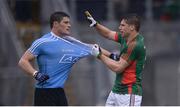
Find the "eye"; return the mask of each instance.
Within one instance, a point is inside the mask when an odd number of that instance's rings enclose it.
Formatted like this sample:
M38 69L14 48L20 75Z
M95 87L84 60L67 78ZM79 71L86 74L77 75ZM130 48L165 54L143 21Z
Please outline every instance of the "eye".
M63 23L68 24L70 23L67 21Z
M123 27L126 25L122 24L120 25Z

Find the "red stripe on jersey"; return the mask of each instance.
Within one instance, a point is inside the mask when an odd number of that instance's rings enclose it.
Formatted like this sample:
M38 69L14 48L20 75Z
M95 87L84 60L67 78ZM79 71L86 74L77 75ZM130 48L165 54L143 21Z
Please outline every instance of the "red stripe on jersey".
M114 40L118 42L118 34L117 31L114 37Z
M131 63L129 59L129 57L131 54L134 48L135 48L136 42L132 43L128 46L127 52L122 54L121 58L122 58L128 62L130 64Z
M132 84L128 85L128 93L131 94L132 92Z
M124 71L123 73L122 80L121 80L123 85L124 83L126 85L127 84L131 84L136 82L136 61L132 61L134 62L131 62L131 66L127 67Z

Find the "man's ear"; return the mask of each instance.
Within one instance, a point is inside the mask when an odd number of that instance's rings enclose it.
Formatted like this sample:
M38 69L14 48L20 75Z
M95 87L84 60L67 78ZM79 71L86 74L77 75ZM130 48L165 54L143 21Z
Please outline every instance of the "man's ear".
M59 24L57 23L59 22L55 21L53 22L53 26L57 26Z
M130 29L131 31L135 29L135 26L134 25L130 25Z

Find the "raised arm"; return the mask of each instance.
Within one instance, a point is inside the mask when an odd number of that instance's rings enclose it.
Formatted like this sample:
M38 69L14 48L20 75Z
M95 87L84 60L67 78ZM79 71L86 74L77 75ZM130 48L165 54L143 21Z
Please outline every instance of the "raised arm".
M98 33L104 37L110 40L116 41L115 40L115 36L116 32L111 30L108 28L98 23L97 24L95 27Z
M102 25L96 21L88 11L85 11L85 14L87 18L90 23L90 27L95 27L98 33L102 36L108 39L115 41L115 36L116 32L111 30L108 28Z

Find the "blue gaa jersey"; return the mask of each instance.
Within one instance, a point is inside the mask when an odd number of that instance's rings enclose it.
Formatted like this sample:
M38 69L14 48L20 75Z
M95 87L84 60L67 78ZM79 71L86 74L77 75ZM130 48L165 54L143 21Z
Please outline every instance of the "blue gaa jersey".
M63 88L65 82L68 77L70 71L74 63L78 61L80 59L87 56L91 55L92 48L90 44L90 46L77 45L77 44L57 36L51 32L47 34L33 42L31 46L28 50L31 53L35 56L36 56L38 64L39 70L39 72L45 73L49 75L50 78L46 81L42 83L37 82L36 84L36 88L59 88L59 87Z

